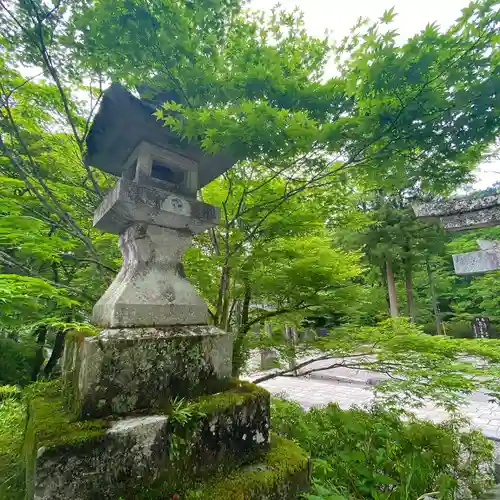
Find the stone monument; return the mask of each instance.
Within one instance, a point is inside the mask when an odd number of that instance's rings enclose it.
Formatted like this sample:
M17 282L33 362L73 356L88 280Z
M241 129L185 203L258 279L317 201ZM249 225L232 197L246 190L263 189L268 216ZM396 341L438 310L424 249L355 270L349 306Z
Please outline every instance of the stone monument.
M206 156L198 146L185 142L155 119L153 102L139 99L116 83L106 91L87 140L87 164L120 178L95 212L94 227L118 235L123 259L121 270L93 309L93 322L102 328L98 337L71 335L65 346L62 383L50 383L32 399L25 443L27 499L47 500L128 499L151 498L263 500L295 498L308 482L308 459L295 444L270 436L269 395L264 389L231 378L232 339L229 334L208 324L208 308L184 275L181 260L194 235L211 227L218 221L218 209L196 199L197 190L233 166L233 159L225 154Z

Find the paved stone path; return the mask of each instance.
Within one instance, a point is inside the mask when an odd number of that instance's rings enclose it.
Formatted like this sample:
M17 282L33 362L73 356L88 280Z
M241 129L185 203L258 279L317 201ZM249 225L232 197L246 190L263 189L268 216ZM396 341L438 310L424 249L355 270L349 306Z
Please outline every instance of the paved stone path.
M343 408L348 408L353 405L363 405L371 402L374 398L371 388L362 384L339 382L338 380L286 377L278 377L260 384L275 395L282 395L301 404L305 408L310 408L314 406L324 406L331 402L336 402ZM473 427L480 428L489 439L500 440L500 405L488 402L488 398L484 394L476 393L469 399L468 404L461 409L463 414L469 418ZM414 412L417 416L437 422L445 420L448 416L445 411L429 403L428 405Z

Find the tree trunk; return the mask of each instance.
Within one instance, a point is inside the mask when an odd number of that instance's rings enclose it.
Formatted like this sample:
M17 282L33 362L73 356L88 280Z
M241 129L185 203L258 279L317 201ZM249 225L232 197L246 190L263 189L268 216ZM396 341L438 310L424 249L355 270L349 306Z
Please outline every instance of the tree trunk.
M407 314L411 322L415 322L416 318L415 317L415 308L413 288L413 278L412 267L409 262L405 267L405 282L407 301Z
M58 332L56 335L54 347L51 355L44 369L44 377L50 377L54 368L61 357L63 353L66 333L64 332Z
M437 335L441 335L442 333L441 317L439 309L438 302L435 290L432 271L430 264L428 260L426 260L426 265L429 283L429 286L431 294L431 300L434 313L436 327L436 331Z
M221 270L221 274L219 283L219 287L216 310L214 321L216 326L222 327L225 320L224 316L224 312L228 312L227 298L228 298L230 268L226 262Z
M244 276L245 286L241 315L241 321L233 346L233 366L232 368L233 376L237 376L246 361L246 354L244 344L244 339L250 328L249 321L249 311L251 300L251 289L250 284L245 274Z
M293 369L293 373L296 377L298 374L296 367L297 363L296 358L296 346L297 338L296 329L293 327L285 327L285 337L287 344L288 342L289 369Z
M247 324L249 320L249 312L251 300L251 289L250 284L246 275L244 277L244 283L245 287L244 292L244 297L242 306L241 317L241 325Z
M37 379L44 361L44 352L47 334L47 327L44 325L40 325L35 333L36 337L36 341L37 349L36 347L35 357L32 369L32 381L36 381Z
M393 272L392 263L388 257L386 260L386 273L388 292L389 300L390 314L391 318L395 319L399 316L397 298L396 289Z
M225 290L223 297L222 308L219 321L220 328L226 331L229 331L229 317L230 307L229 284L229 279L228 281L228 285Z

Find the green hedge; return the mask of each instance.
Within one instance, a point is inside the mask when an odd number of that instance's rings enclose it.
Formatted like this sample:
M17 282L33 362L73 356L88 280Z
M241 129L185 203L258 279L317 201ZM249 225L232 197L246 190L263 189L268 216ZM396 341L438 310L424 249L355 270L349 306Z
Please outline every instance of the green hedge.
M0 338L0 385L18 385L22 386L30 382L35 350L34 346L17 342L8 338Z
M467 321L448 321L443 323L445 334L451 337L458 338L474 338L472 323ZM493 323L489 323L489 334L491 338L500 338L500 326ZM421 325L425 333L431 335L436 335L436 326L434 322Z

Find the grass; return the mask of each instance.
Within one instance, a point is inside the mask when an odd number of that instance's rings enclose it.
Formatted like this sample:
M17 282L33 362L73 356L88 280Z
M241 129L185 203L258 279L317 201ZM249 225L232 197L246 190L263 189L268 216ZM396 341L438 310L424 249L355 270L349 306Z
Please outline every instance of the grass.
M26 406L22 399L14 397L7 397L0 402L0 498L3 500L21 500L24 496L24 482L23 465L21 460L24 432L26 421Z

